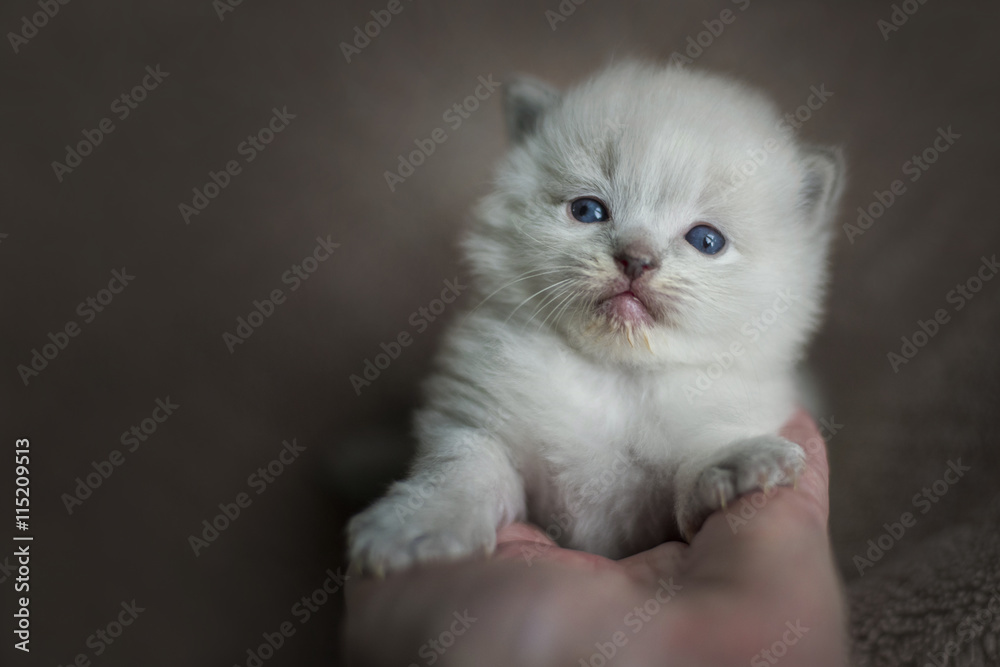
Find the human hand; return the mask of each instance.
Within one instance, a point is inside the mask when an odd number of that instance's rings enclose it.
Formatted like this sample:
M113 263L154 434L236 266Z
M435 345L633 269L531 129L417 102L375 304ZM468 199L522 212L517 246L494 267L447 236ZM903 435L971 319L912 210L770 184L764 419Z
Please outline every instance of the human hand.
M722 665L845 666L847 651L845 604L827 540L828 472L825 446L811 417L799 411L781 433L807 450L807 467L795 489L782 488L740 499L725 511L712 514L690 545L672 541L619 561L558 547L539 528L518 523L499 530L497 550L490 559L426 565L382 580L351 581L348 586L345 652L354 665L606 665Z

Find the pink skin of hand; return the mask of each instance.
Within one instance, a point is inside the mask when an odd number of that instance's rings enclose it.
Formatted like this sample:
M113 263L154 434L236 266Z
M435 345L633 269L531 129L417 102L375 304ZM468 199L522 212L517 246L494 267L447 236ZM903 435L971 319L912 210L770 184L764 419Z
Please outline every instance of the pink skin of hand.
M763 665L839 667L847 664L846 608L827 533L829 471L824 443L812 418L801 410L783 428L782 435L804 447L808 463L795 488L784 487L737 502L710 517L690 545L673 541L618 561L558 547L537 527L518 523L501 528L493 557L427 565L382 580L350 580L347 587L347 619L344 629L345 653L351 664L362 665L504 665L613 665Z

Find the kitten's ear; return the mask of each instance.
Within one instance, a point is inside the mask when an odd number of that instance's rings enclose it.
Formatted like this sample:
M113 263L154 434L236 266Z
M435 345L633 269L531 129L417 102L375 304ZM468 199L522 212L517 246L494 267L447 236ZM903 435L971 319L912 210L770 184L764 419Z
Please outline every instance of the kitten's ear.
M512 79L505 88L504 109L509 137L514 144L520 143L535 132L541 119L550 108L557 104L561 97L559 91L545 83L533 78L521 76Z
M844 155L840 148L808 147L804 149L803 168L803 179L800 194L800 205L810 218L818 224L822 224L829 220L834 213L844 190L846 171Z

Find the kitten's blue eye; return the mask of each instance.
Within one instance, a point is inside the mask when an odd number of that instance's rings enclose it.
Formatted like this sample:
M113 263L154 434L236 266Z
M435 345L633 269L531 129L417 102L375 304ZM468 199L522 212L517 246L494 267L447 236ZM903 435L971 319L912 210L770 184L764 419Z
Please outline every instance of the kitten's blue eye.
M691 245L704 254L713 255L722 250L725 245L726 241L723 235L715 229L707 225L698 225L690 230L686 235L685 238Z
M576 220L584 223L603 222L609 219L608 213L603 203L596 199L587 197L577 199L571 202L570 207L571 213Z

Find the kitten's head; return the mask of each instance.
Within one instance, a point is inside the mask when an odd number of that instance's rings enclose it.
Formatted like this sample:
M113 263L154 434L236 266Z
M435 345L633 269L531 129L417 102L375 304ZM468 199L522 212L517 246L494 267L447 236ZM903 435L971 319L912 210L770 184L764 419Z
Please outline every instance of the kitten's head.
M799 145L771 102L753 90L723 78L681 70L630 63L613 67L564 94L526 78L507 84L505 109L513 147L498 173L497 188L482 204L465 246L483 299L512 326L553 332L592 358L640 366L669 362L705 363L737 343L778 359L794 360L817 322L825 279L831 221L842 187L840 154Z

